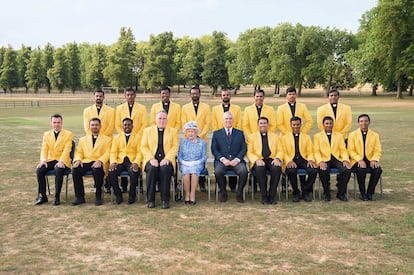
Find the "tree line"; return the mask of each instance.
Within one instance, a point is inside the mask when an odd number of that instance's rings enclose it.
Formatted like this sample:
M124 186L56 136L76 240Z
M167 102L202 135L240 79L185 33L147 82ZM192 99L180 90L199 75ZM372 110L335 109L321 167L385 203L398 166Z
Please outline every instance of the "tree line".
M256 89L263 86L275 88L275 93L279 93L279 87L288 85L297 87L300 96L302 87L311 88L320 85L327 89L349 89L359 84L372 83L372 94L376 96L376 89L381 84L387 91L397 91L397 97L402 97L402 91L408 91L411 96L414 84L414 5L412 0L379 0L377 6L363 14L360 20L360 27L357 35L344 30L281 23L274 28L266 27L250 29L240 34L235 42L229 40L225 33L216 31L198 38L183 37L177 39L171 31L149 36L149 41L136 42L130 28L121 27L119 39L111 45L70 42L57 49L48 43L42 48L33 48L23 45L16 51L10 46L0 48L0 85L6 92L18 87L25 87L27 92L31 89L36 93L41 88L46 88L49 93L54 89L62 92L64 88L74 91L80 89L99 89L103 86L111 86L121 88L139 86L146 92L164 86L206 85L211 87L214 95L220 87L231 87L237 90L242 85L253 85Z

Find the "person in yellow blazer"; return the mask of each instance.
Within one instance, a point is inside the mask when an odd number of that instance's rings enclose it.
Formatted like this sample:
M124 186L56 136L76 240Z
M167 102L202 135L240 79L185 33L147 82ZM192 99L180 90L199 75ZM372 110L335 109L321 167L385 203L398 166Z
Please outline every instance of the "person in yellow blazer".
M125 96L126 102L116 107L116 114L115 125L116 131L119 135L124 132L123 121L124 118L129 118L133 120L133 133L141 135L144 128L148 127L148 117L147 110L145 106L135 101L136 99L136 92L132 88L128 88L125 92Z
M198 127L201 132L198 136L207 142L209 141L207 135L209 131L210 127L210 108L208 104L200 102L200 98L201 92L199 87L194 86L190 90L190 94L192 102L184 105L181 110L181 121L183 126L190 121L195 121ZM197 113L196 111L197 108Z
M379 164L381 156L381 146L378 133L368 129L370 124L370 118L368 114L362 114L358 116L358 121L359 129L356 130L350 133L348 140L348 150L351 161L352 168L356 173L358 183L360 192L360 199L364 201L369 200L375 200L374 198L375 188L380 178L382 170ZM367 190L365 187L365 181L367 169L370 169L370 177Z
M346 194L347 186L350 176L350 167L349 157L343 137L340 133L337 133L332 130L334 126L334 119L328 116L323 118L324 130L314 135L314 144L313 146L316 163L319 167L319 177L322 183L324 190L324 201L331 201L330 188L330 179L329 168L336 168L339 170L338 181L338 189L336 197L342 201L349 201Z
M349 105L338 103L339 99L339 91L334 89L327 92L329 103L321 106L317 109L317 123L318 127L322 132L324 129L323 122L323 118L327 116L334 118L334 126L333 131L342 134L344 140L347 138L348 133L352 126L352 113L351 108Z
M108 176L110 183L113 188L116 199L116 203L119 204L123 201L122 193L118 183L118 177L122 171L128 171L131 181L128 200L127 203L130 204L134 203L136 199L136 191L138 184L138 180L141 172L142 156L140 148L141 146L141 136L133 131L133 120L129 118L123 118L123 127L124 131L116 136L113 140L110 155L109 176Z
M229 90L224 88L221 92L221 96L222 104L214 106L212 109L212 132L213 132L222 128L223 124L222 120L223 118L223 114L228 111L229 111L233 114L234 118L234 128L241 130L242 128L242 119L241 110L240 106L233 104L230 103L231 98L231 94Z
M276 120L274 108L270 106L263 103L264 101L265 93L262 89L254 91L254 97L255 103L249 106L244 109L243 124L243 128L242 129L246 137L247 136L260 130L257 123L259 117L267 117L269 121L268 132L276 133Z
M170 97L171 89L168 87L162 87L160 90L161 102L153 104L151 108L150 115L150 126L156 125L156 116L157 112L161 110L165 110L168 115L168 127L174 128L179 132L182 126L181 123L181 107L178 103L171 102Z
M53 203L55 205L60 205L60 194L63 182L64 171L71 167L70 153L72 149L72 144L73 136L72 132L63 129L63 117L59 114L55 114L51 116L51 122L52 130L44 132L40 156L40 160L37 166L36 175L37 173L38 189L38 197L35 204L38 205L48 202L48 199L46 193L46 181L45 176L48 171L55 170L55 199Z
M301 133L308 134L311 129L313 124L313 120L310 114L306 105L302 103L296 102L296 89L293 87L288 87L286 93L287 103L281 105L277 108L276 117L277 125L277 129L280 131L281 135L284 135L291 132L291 118L295 116L301 118Z
M179 147L178 133L176 129L167 126L168 120L168 116L166 111L162 109L156 113L156 125L148 127L144 130L141 142L141 148L143 156L143 163L146 174L147 196L148 208L155 208L155 185L157 180L159 179L160 185L160 192L162 204L162 208L166 209L170 207L170 196L169 187L171 183L171 178L174 173L176 158Z
M100 133L112 138L115 125L115 109L105 104L104 103L104 91L95 91L94 96L95 102L96 103L84 109L83 113L83 117L84 129L86 134L92 134L89 125L91 118L99 118L101 122L101 128Z
M90 123L90 127L91 133L79 139L74 158L72 174L73 178L75 194L76 197L72 205L79 205L85 203L85 197L83 177L87 171L91 170L93 176L96 189L96 196L95 205L99 205L103 204L102 193L102 188L104 180L104 177L108 170L109 155L111 146L112 138L100 133L101 123L100 118L91 118Z
M290 181L293 191L293 202L300 202L300 192L297 181L297 169L305 169L308 176L301 183L302 196L304 200L308 202L312 201L311 193L313 192L313 188L318 172L313 153L313 147L311 139L309 135L302 132L301 122L301 118L295 116L290 119L291 127L291 131L283 136L282 135L282 140L284 156L283 162L287 177Z
M259 184L262 197L262 204L276 204L276 192L279 180L282 173L281 165L282 165L283 154L281 141L277 135L272 132L268 132L268 118L264 117L260 117L258 120L259 131L248 136L247 141L247 156L250 168L254 173ZM267 188L267 179L266 172L270 172L270 179L269 188Z

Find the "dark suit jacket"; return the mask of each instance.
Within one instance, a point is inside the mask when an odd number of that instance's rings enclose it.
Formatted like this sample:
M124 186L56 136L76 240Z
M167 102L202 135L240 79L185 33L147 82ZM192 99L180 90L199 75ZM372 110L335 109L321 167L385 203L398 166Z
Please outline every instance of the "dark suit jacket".
M243 132L237 129L232 128L231 138L230 143L227 138L226 130L224 128L214 131L212 139L211 150L215 158L215 166L216 162L220 162L220 158L224 157L230 160L237 158L244 162L244 157L246 153L247 149L245 139Z

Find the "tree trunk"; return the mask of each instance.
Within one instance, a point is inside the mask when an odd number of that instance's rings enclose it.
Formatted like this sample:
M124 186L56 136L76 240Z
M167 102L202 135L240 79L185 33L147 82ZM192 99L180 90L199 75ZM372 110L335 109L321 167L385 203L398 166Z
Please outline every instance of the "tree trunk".
M408 95L411 96L413 95L414 84L411 84L409 90Z
M377 96L377 94L378 84L374 84L372 87L372 96Z
M298 97L301 97L302 93L301 95L302 90L300 89L302 89L302 85L303 81L301 80L299 84L297 93Z
M333 76L331 75L330 74L329 79L327 85L327 90L329 91L331 88Z
M218 86L217 88L217 86L213 86L213 90L212 94L214 97L217 93Z
M398 99L402 99L403 97L401 88L402 84L401 78L399 78L397 86L397 94L396 98Z
M180 84L178 84L178 88L177 93L180 94Z

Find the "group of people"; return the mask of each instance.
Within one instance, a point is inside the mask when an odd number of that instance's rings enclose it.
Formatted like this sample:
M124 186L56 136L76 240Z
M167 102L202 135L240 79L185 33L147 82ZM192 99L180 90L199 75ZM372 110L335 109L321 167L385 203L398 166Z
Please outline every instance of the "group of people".
M93 177L95 185L95 205L102 205L105 178L114 191L116 204L123 203L123 193L127 192L127 179L122 177L121 188L117 179L122 171L128 171L130 183L127 204L136 202L136 191L140 175L145 171L147 203L148 208L154 208L156 189L160 192L162 209L170 208L170 183L176 169L180 169L185 193L184 204L195 205L196 187L205 192L205 179L202 175L206 167L207 155L208 133L212 129L211 151L214 158L214 172L220 195L220 203L228 200L226 177L231 170L236 177L229 177L229 187L236 195L237 202L244 203L243 192L250 172L259 185L263 204L276 204L276 189L283 172L293 189L293 202L312 201L313 185L318 174L323 186L325 201L331 201L330 180L330 168L338 168L337 199L347 201L347 186L352 169L356 172L361 200L374 200L375 188L382 171L379 165L381 147L378 134L369 129L370 117L366 113L358 116L358 129L348 134L352 125L352 114L350 106L338 102L340 93L335 89L328 92L329 103L317 108L317 124L320 131L311 138L308 134L314 123L306 105L296 101L296 90L292 86L286 90L286 103L279 106L275 112L273 107L264 103L265 91L259 90L254 91L254 103L245 108L243 118L240 106L231 103L231 91L223 89L221 93L221 104L213 107L211 113L209 104L200 101L201 92L198 86L190 88L191 102L182 106L170 100L171 91L169 87L160 88L161 102L153 104L148 121L146 107L136 101L136 93L132 88L125 91L126 102L113 109L104 103L104 91L94 92L95 104L84 109L83 118L86 136L80 138L71 161L73 134L63 128L63 117L57 113L51 117L52 130L44 133L40 158L37 168L38 192L36 206L47 202L45 174L51 170L55 171L55 194L54 205L59 205L64 173L72 168L75 197L72 205L85 204L85 195L83 177L89 172ZM305 169L307 175L299 177L300 187L297 178L298 169ZM370 173L369 186L365 187L366 173ZM179 139L179 131L183 131L183 139ZM114 129L118 133L113 137Z

